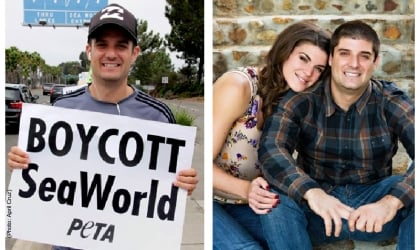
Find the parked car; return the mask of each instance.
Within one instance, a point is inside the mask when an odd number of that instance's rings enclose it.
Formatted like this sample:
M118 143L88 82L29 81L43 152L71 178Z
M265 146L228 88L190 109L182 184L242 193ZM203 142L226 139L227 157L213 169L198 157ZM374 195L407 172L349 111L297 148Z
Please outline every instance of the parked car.
M47 95L50 94L51 88L54 84L55 83L44 83L42 86L42 91L43 95Z
M17 131L19 130L19 126L22 109L22 103L36 103L39 98L39 95L33 95L28 86L21 84L6 83L5 90L5 103L6 101L5 110L6 108L5 114L6 126Z
M63 88L67 87L67 85L63 84L55 84L51 87L50 94L50 104L53 104L57 97L63 95Z

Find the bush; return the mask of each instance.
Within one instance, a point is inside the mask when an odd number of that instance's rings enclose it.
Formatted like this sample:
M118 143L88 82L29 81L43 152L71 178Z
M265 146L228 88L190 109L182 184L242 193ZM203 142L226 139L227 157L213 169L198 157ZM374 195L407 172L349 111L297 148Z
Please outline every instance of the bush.
M153 92L155 96L162 98L166 98L168 97L166 96L183 98L199 96L204 96L204 84L197 84L179 83L175 83L173 84L167 84L163 85L163 84L157 86L157 87ZM171 99L173 98L168 98Z
M193 122L196 119L184 109L183 108L170 106L170 108L175 116L176 124L187 126L192 126Z

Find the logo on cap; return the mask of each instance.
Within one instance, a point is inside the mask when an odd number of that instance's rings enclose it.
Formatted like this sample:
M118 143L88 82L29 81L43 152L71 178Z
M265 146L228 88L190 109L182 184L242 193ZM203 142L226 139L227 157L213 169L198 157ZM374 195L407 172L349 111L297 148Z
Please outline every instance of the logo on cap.
M101 20L109 18L112 18L117 19L123 21L124 19L123 15L124 13L124 9L119 7L120 6L108 6L102 10L102 14L99 19Z

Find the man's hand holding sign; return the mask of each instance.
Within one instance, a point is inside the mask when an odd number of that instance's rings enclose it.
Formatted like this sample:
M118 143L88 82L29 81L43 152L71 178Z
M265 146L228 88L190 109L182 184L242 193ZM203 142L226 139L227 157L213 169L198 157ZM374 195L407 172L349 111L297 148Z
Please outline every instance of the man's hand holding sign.
M13 171L9 188L11 216L10 237L88 249L152 249L175 249L180 247L185 210L187 191L176 186L188 189L188 177L191 165L195 136L195 128L118 116L109 115L100 113L51 107L42 105L24 105L18 147L13 148L9 156L9 165L15 164L14 168L27 165L25 169ZM15 153L21 149L27 152L30 164L27 157L19 157L23 152ZM184 170L183 176L176 182L177 174Z

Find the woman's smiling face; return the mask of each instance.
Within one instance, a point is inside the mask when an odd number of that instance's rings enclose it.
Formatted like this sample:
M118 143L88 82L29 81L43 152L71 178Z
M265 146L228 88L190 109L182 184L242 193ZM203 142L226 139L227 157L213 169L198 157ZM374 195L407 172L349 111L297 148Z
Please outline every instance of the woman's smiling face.
M297 46L296 46L283 65L283 74L286 82L291 89L296 92L300 92L306 89L314 84L318 80L320 76L327 66L328 55L323 50L316 46L308 42L309 43L303 43Z

